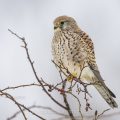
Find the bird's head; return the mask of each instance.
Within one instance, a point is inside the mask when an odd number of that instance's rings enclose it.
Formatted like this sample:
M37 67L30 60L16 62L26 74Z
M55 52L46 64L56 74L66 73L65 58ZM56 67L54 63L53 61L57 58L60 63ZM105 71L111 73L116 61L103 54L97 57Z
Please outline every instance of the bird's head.
M54 21L54 30L59 30L57 29L62 30L71 30L75 31L79 30L79 26L78 28L76 21L71 17L65 16L61 16L57 17Z

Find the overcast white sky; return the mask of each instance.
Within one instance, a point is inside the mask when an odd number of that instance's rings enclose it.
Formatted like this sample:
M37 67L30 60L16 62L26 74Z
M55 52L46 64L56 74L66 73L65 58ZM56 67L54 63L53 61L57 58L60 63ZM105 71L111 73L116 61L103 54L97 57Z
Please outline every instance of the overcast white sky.
M29 47L31 55L35 62L35 66L39 75L49 82L55 84L59 78L57 71L51 61L52 57L51 52L51 42L53 35L53 20L58 16L63 15L67 15L75 18L81 28L89 34L93 40L95 47L96 56L98 65L102 75L106 82L106 83L117 96L116 100L120 106L120 76L120 15L120 0L58 0L0 0L0 89L5 87L34 82L35 80L34 76L31 69L26 57L25 51L19 46L23 44L15 37L8 32L8 28L14 31L20 35L25 37ZM29 89L19 89L16 91L10 91L11 94L15 96L17 100L23 103L27 106L31 105L35 103L41 105L49 106L55 108L60 111L62 110L54 104L40 89ZM16 106L10 101L0 97L0 120L5 120L6 116L10 116L17 110ZM96 91L95 89L90 89L91 93L93 97L92 101L94 104L94 108L100 111L104 109L108 108L108 106ZM36 110L36 112L42 113L43 116L49 117L49 119L55 116L50 112L41 111ZM76 110L76 106L73 102L69 97L70 101L74 111ZM113 117L109 118L109 120L114 120L120 118L120 115ZM55 97L60 101L62 100L60 95L56 94L55 93ZM20 116L14 120L22 120L23 118L20 114ZM28 115L29 120L38 120L32 117ZM104 120L108 120L107 118ZM93 113L93 111L90 112Z

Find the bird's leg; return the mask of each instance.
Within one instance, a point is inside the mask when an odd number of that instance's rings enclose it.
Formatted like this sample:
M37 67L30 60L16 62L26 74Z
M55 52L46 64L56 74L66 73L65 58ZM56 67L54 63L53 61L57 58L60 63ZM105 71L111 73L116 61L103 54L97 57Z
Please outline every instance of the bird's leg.
M67 81L72 82L74 78L75 77L71 74L67 77Z

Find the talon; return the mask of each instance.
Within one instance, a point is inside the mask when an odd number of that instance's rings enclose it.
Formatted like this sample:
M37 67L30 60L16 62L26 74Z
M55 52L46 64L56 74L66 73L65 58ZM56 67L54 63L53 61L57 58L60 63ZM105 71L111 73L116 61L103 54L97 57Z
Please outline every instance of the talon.
M69 75L67 78L67 81L72 82L74 78L74 76L73 75Z
M73 82L73 78L74 80L77 76L77 74L78 73L74 72L67 77L67 81L71 82L72 80Z

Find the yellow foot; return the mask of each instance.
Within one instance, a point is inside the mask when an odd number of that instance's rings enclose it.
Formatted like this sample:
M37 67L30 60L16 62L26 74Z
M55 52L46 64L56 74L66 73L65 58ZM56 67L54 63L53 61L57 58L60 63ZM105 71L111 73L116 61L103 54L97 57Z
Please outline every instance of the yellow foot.
M67 77L67 81L72 82L73 80L73 79L77 77L77 73L75 72L73 73Z

